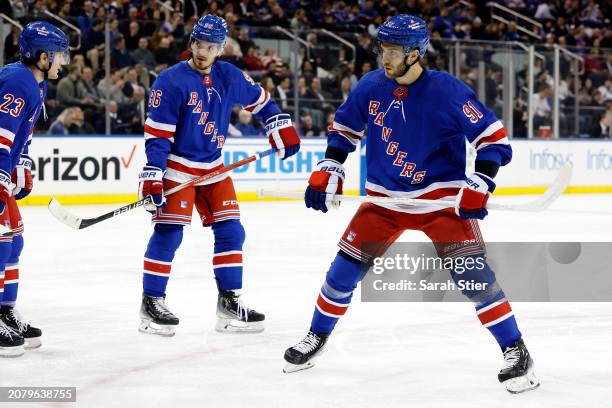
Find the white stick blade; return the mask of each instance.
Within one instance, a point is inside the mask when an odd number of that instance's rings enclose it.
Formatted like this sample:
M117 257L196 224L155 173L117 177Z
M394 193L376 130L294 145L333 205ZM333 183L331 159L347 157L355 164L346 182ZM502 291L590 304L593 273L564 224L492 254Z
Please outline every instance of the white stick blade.
M51 214L57 219L61 222L70 227L77 229L79 229L81 223L81 219L75 216L70 213L53 197L49 203L48 208Z

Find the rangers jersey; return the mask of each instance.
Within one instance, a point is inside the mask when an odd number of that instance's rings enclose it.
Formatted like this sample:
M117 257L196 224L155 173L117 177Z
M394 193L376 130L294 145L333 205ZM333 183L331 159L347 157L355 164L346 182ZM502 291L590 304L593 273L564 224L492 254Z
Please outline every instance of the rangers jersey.
M469 147L476 149L476 159L492 161L504 166L511 161L512 153L503 124L476 97L472 90L461 81L444 72L425 70L417 80L408 86L399 85L395 80L386 77L382 68L366 74L359 82L336 112L333 124L329 127L328 144L348 152L353 152L360 140L366 136L366 159L367 173L366 190L368 195L431 199L456 195L466 179L466 158ZM421 205L412 207L385 204L384 207L403 212L424 213L441 209L436 206Z
M280 109L271 99L269 93L247 75L233 65L222 61L216 61L212 66L210 75L202 75L190 67L188 62L181 62L169 68L161 73L151 88L148 103L149 110L144 129L145 142L148 164L166 170L164 178L180 183L216 170L223 166L221 151L227 135L232 108L237 103L263 120L280 113ZM220 181L229 175L226 173L202 183L209 184Z
M43 104L47 89L44 81L38 83L31 70L21 62L17 62L0 69L0 168L10 175L17 164L22 153L27 153L28 147L31 141L34 126L43 108Z

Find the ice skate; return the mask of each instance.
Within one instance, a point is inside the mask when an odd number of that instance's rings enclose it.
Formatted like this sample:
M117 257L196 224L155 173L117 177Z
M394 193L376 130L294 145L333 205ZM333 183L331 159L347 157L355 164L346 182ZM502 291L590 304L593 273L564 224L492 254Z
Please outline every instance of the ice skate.
M513 345L505 349L503 353L504 355L505 365L498 374L498 378L501 383L505 385L506 389L511 393L520 393L534 389L539 387L540 383L533 371L534 363L522 339L520 339Z
M167 337L174 336L175 332L175 328L178 324L179 320L168 308L165 303L165 297L154 297L143 295L140 313L141 321L139 331L143 333L154 334Z
M262 332L264 329L263 323L265 319L265 315L254 310L246 307L240 298L240 295L233 291L227 291L219 290L216 315L218 319L216 325L215 330L219 332L252 333Z
M41 341L42 331L38 328L32 326L24 320L14 307L6 306L2 306L0 309L0 319L11 329L22 337L25 340L24 349L33 349L41 347L42 343Z
M318 357L323 353L329 334L316 334L309 330L308 333L304 339L294 346L289 348L285 351L284 358L287 363L283 371L285 374L307 369L313 367Z
M23 355L25 351L23 347L25 343L23 337L14 331L1 320L0 321L0 357L17 357Z

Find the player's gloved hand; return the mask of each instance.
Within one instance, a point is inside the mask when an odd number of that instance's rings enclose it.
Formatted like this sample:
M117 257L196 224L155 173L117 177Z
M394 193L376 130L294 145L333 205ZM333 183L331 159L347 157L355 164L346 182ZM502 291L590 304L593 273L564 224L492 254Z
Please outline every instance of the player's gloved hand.
M326 213L331 205L331 200L335 194L342 194L342 189L345 176L345 170L341 163L331 159L323 159L317 163L318 169L312 173L309 179L309 185L306 190L305 195L305 201L307 208L311 208Z
M0 170L0 214L4 213L5 208L8 200L11 195L12 187L11 178L7 172L3 170Z
M12 174L12 182L15 186L12 193L17 201L29 195L33 187L33 181L31 172L32 164L32 159L28 155L22 154L18 163Z
M152 196L152 203L145 205L144 208L150 212L155 212L157 207L161 207L165 206L166 200L163 194L163 176L164 172L159 168L154 166L147 166L149 165L143 167L143 168L139 175L139 200L148 196Z
M483 219L487 216L488 212L486 205L490 195L494 191L496 186L493 180L484 174L476 172L464 182L465 184L460 191L455 202L455 211L458 216L463 219Z
M269 142L272 147L278 149L283 160L297 153L300 148L300 140L296 130L292 123L290 115L282 113L271 117L266 122L265 127Z

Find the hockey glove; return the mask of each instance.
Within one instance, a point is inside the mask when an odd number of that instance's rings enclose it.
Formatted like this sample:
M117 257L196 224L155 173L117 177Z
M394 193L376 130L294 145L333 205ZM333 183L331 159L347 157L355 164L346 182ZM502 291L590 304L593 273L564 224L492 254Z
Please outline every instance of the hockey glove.
M493 180L484 174L476 172L464 182L465 184L457 196L455 204L455 211L458 216L463 219L484 219L488 213L486 206L489 196L494 191L496 186Z
M290 115L282 113L271 117L266 122L265 127L269 142L272 147L278 149L283 160L297 153L300 148L300 140L296 130L292 124Z
M148 196L152 196L152 203L145 205L144 208L150 212L155 212L157 207L161 207L165 206L166 200L163 194L163 176L164 172L159 168L154 166L144 166L143 169L139 175L139 200Z
M33 181L31 172L32 164L32 159L28 155L22 154L18 163L12 174L12 182L16 185L12 193L17 201L29 195L33 187Z
M309 185L306 190L305 195L305 201L307 208L311 208L325 213L330 209L332 199L335 194L342 194L342 189L345 176L345 171L343 165L336 161L329 159L323 159L317 163L318 169L312 173L309 179Z
M8 200L11 195L12 187L11 178L7 172L3 170L0 170L0 214L4 213L5 208Z

